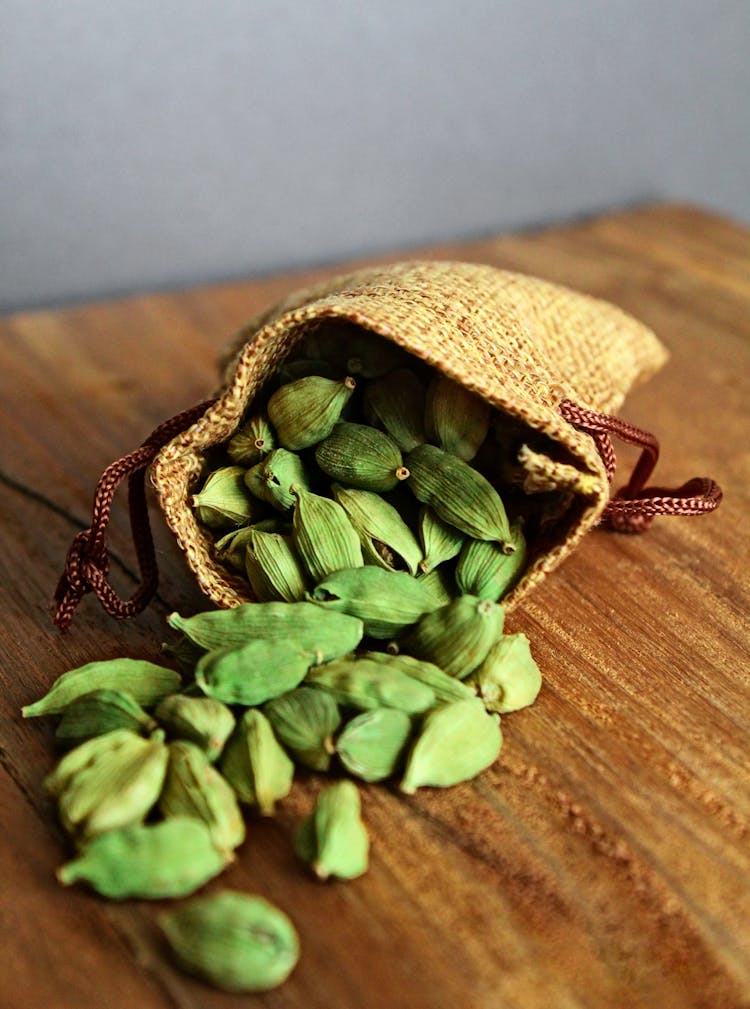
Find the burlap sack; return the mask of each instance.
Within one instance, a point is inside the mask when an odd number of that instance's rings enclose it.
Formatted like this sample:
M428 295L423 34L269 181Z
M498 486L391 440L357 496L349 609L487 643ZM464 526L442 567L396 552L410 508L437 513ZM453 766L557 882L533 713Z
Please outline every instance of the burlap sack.
M409 262L352 273L291 296L251 322L239 333L217 401L194 423L161 450L151 466L151 477L165 517L202 589L217 606L230 607L252 599L248 584L214 560L212 538L198 525L188 501L200 476L206 450L230 438L259 389L300 340L323 320L342 319L387 338L484 398L489 403L551 439L562 449L557 460L527 450L522 461L528 473L528 490L566 490L571 501L550 542L531 554L532 563L504 604L512 608L571 552L583 535L597 523L610 497L608 475L595 441L561 416L560 403L568 400L589 410L611 413L620 407L630 386L652 375L666 361L667 352L648 328L612 305L541 280L480 265L450 262Z

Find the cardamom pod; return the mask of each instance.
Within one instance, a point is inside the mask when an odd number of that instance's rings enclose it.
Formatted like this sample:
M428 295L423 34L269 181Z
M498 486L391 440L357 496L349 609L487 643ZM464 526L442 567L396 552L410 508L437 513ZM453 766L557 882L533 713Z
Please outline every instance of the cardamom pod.
M422 713L435 705L435 693L431 688L399 670L365 658L344 658L315 667L308 672L306 684L326 691L340 704L362 710L384 707L394 708L412 714Z
M309 479L306 468L299 456L283 448L279 448L271 452L264 461L249 469L245 475L245 484L253 495L271 505L280 512L288 512L293 506L295 499L292 488L309 490Z
M21 709L24 718L62 713L66 706L77 698L94 690L103 688L123 690L130 694L136 702L145 707L153 705L163 697L178 690L181 684L181 677L174 671L147 661L124 658L92 662L62 674L41 699Z
M517 581L525 567L527 554L521 520L516 520L511 526L510 540L516 548L514 553L508 555L497 543L478 540L468 540L462 550L456 569L456 583L461 593L475 595L481 599L498 600L509 591Z
M292 544L292 537L253 530L246 548L245 565L247 577L254 594L260 603L281 600L289 603L303 600L307 589L304 571Z
M418 500L432 508L442 520L476 539L499 541L506 552L514 552L507 515L499 494L483 476L461 459L430 445L422 445L411 452L405 460L411 475L408 485Z
M247 491L244 479L245 471L241 466L228 466L212 471L206 480L200 492L192 497L192 503L199 521L210 528L223 529L245 525L259 519L261 510L257 501Z
M45 791L56 799L61 795L78 773L102 759L108 753L126 753L136 735L129 729L116 729L102 735L93 737L68 752L44 780Z
M408 360L406 353L394 344L375 334L369 333L355 324L336 320L336 322L325 324L304 340L303 349L305 356L324 359L350 374L360 375L365 378L377 378L395 369Z
M291 532L291 527L280 518L270 518L230 532L220 538L215 544L215 553L217 561L228 565L238 572L245 574L246 550L254 531L272 533L287 534Z
M408 756L404 775L400 788L405 794L412 794L421 786L449 787L474 777L493 763L500 752L502 739L498 716L487 714L481 701L477 697L453 702L437 708L429 713L424 720L421 730Z
M428 686L433 692L438 704L474 697L476 693L471 686L449 675L432 663L420 660L408 655L369 651L362 654L362 659L378 663L388 668L396 670Z
M205 694L228 704L257 705L292 689L300 683L308 670L318 658L317 654L309 650L300 648L296 642L258 639L242 646L216 649L205 654L198 662L195 673L196 683Z
M405 652L423 660L434 663L450 676L464 680L485 658L502 633L504 617L502 607L488 600L480 600L475 596L464 595L424 616L401 643Z
M503 636L492 648L485 659L471 675L466 682L476 687L487 709L499 713L513 712L531 704L535 701L541 687L542 679L540 671L530 652L530 643L524 633Z
M423 558L419 568L425 573L430 573L439 565L458 556L466 539L465 535L458 529L441 520L432 508L424 507L420 509L419 522L419 534L423 550Z
M235 718L230 709L220 701L210 697L194 697L183 694L173 694L162 700L154 711L155 717L171 735L195 744L212 762L218 758L227 740L234 730Z
M440 374L436 374L427 388L425 414L425 426L428 438L443 450L468 462L476 455L488 432L491 410L486 402L461 385Z
M241 845L245 837L245 824L233 789L226 780L210 763L205 753L189 742L177 741L169 744L169 760L163 788L158 805L163 817L186 816L202 821L208 829L213 843L219 851L228 852Z
M337 658L354 650L361 641L364 630L361 620L306 602L288 604L278 603L249 603L225 610L210 610L187 618L173 612L167 619L170 626L181 631L199 648L210 650L221 648L241 647L258 639L273 642L286 642L296 645L300 650L320 653L321 661ZM174 685L166 694L177 690Z
M374 492L343 487L334 483L332 490L334 498L343 509L359 538L366 562L390 570L405 570L414 576L422 559L422 551L414 535L395 507Z
M427 573L418 576L419 583L431 593L435 601L435 608L446 605L456 597L457 591L453 575L447 567L441 566Z
M293 925L286 915L262 897L229 891L220 892L196 898L188 905L171 910L158 917L159 924L179 965L188 972L223 990L235 993L267 991L281 984L291 973L299 959L299 940Z
M244 715L226 746L221 759L221 771L234 789L240 801L257 806L262 815L273 815L275 802L287 796L293 784L294 765L277 740L270 722L260 710L251 707Z
M128 729L137 734L147 735L157 728L157 724L126 691L108 689L99 689L78 697L66 706L55 733L56 739L66 747L76 746L93 737L101 735L116 729Z
M408 452L426 441L424 423L425 401L425 387L413 371L404 368L395 370L366 386L364 394L364 413L369 424L383 428L404 452Z
M372 566L335 572L319 584L307 598L324 608L346 613L363 621L366 635L386 639L396 636L437 606L433 594L416 579L405 572L395 572Z
M350 773L369 782L384 780L394 774L404 752L412 730L412 723L408 714L400 710L382 707L367 711L357 716L347 723L336 741L336 750L341 761Z
M300 858L309 863L317 876L324 880L332 876L341 879L354 879L363 874L368 868L369 837L362 821L359 793L355 785L349 781L340 781L329 786L319 793L314 812L299 826L295 836L295 848Z
M297 494L294 512L292 537L295 548L313 582L318 583L335 571L360 567L364 564L359 539L343 508L334 500L301 490Z
M227 444L227 453L232 462L239 466L248 467L255 465L276 447L276 437L268 421L265 417L258 415L249 419L239 427Z
M317 375L311 375L280 387L274 392L268 403L268 415L276 430L280 444L287 449L297 451L314 445L328 437L339 420L343 409L351 397L356 386L355 380L348 376L342 381L336 381Z
M297 762L313 770L326 771L330 765L331 755L334 751L333 735L341 723L338 707L333 697L324 692L303 685L266 703L263 710L281 743L291 752Z
M339 483L365 490L386 491L393 489L402 480L408 479L409 471L404 467L400 449L396 443L385 433L369 426L342 421L338 423L331 434L317 446L315 456L318 466L328 475Z
M186 817L175 817L154 825L137 825L110 831L93 839L77 858L63 865L57 872L57 879L66 886L82 880L98 893L112 899L140 898L157 899L181 897L190 894L223 870L230 857L214 848L208 829L200 821Z

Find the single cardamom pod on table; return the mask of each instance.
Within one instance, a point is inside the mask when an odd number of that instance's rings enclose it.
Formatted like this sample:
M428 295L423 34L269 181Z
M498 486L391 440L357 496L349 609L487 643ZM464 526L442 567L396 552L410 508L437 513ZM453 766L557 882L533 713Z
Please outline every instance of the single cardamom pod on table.
M340 781L326 788L319 794L314 812L298 827L295 836L295 849L299 857L309 864L319 878L325 880L332 876L341 879L353 879L363 874L368 866L369 839L360 814L360 798L356 787L351 781Z
M330 694L303 685L268 702L262 708L281 743L291 752L297 762L313 770L326 771L330 767L331 755L334 751L333 736L342 721L336 701Z
M112 660L96 661L68 671L58 678L44 697L22 709L23 718L62 713L73 700L95 690L105 688L125 691L137 702L144 707L149 707L165 696L178 690L181 685L181 678L175 671L146 661L127 658L117 658Z
M289 795L293 781L294 765L277 740L270 722L260 710L252 708L245 713L225 748L220 765L221 772L233 787L240 801L257 806L262 815L273 815L275 802Z
M100 689L83 695L73 700L64 710L55 732L56 740L66 747L76 746L92 738L117 729L128 729L138 734L147 735L157 728L157 723L134 699L129 693L120 690Z
M522 633L502 636L490 651L485 659L466 681L476 688L487 709L499 713L505 713L518 710L533 703L538 695L542 682L541 672L531 654L528 638Z
M336 750L341 761L349 772L368 782L380 781L390 777L394 774L405 751L412 729L412 721L408 714L396 709L383 707L364 712L348 722L337 739Z
M227 704L258 705L292 689L300 683L308 670L319 658L320 653L300 648L295 641L286 641L257 639L241 646L214 650L206 653L198 662L195 673L197 686L209 697L213 697Z

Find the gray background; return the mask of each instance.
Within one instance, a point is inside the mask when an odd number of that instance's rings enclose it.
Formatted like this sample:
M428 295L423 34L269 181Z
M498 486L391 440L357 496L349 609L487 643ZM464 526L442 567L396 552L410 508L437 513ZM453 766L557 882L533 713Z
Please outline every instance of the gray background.
M3 0L0 4L0 306L7 309L228 278L450 237L468 237L552 222L649 199L684 199L750 220L750 0L463 0L348 0L114 0Z

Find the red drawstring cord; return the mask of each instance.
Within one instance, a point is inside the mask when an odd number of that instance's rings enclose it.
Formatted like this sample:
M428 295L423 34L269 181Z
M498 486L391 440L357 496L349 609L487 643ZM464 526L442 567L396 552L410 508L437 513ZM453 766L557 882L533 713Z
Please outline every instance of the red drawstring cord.
M212 404L212 399L195 406L171 418L156 428L139 448L108 466L98 481L94 496L91 527L78 533L73 540L67 555L64 570L54 594L55 609L53 621L62 631L69 627L75 610L84 595L93 590L108 614L119 619L131 618L142 611L155 594L158 586L158 567L149 518L145 484L146 470L161 448L201 417ZM142 580L133 595L126 600L119 597L107 579L109 568L109 552L106 534L115 492L127 476L131 530Z
M659 443L653 435L616 417L583 408L571 400L564 399L558 407L563 418L592 436L596 444L611 484L616 468L616 457L611 438L612 434L625 442L641 447L642 452L626 486L622 488L610 499L603 513L601 524L618 532L641 533L648 529L656 515L697 515L713 511L722 500L722 491L716 482L708 478L694 478L675 489L644 486L655 467L659 454Z

